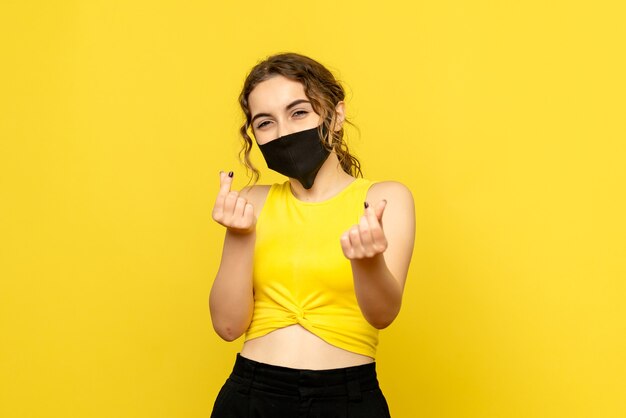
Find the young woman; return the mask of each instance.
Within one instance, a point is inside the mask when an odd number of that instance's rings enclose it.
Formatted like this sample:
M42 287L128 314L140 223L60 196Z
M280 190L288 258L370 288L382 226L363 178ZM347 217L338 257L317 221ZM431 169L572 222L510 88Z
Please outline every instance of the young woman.
M350 153L343 137L343 124L347 123L343 89L331 72L315 60L299 54L288 53L271 56L254 67L246 79L239 100L246 119L240 131L243 138L242 161L255 174L255 184L238 192L230 189L234 173L220 172L220 188L212 214L214 220L226 228L222 259L208 300L214 329L223 340L232 341L245 334L245 340L231 373L215 400L212 418L245 417L289 418L294 417L389 417L389 410L376 378L375 357L379 330L388 326L398 315L414 243L415 226L414 203L410 191L400 183L391 181L375 182L362 178L359 161ZM249 154L255 141L270 168L288 177L284 184L256 185L258 170L250 163Z

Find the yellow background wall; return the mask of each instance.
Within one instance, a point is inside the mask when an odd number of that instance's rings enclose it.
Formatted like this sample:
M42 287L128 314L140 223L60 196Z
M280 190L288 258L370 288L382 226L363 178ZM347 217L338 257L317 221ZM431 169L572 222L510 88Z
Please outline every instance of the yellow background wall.
M223 230L210 219L220 169L235 169L238 188L246 182L237 161L239 114L236 99L247 71L263 56L291 50L312 56L331 68L347 86L349 114L362 132L347 132L369 178L402 180L414 192L417 214L416 246L400 318L380 335L379 376L394 417L481 418L626 417L626 108L624 2L515 1L248 1L236 3L200 1L84 1L3 1L0 7L0 412L2 418L59 417L206 417L242 343L223 343L212 330L206 299L218 264ZM267 171L257 152L265 183L280 179Z

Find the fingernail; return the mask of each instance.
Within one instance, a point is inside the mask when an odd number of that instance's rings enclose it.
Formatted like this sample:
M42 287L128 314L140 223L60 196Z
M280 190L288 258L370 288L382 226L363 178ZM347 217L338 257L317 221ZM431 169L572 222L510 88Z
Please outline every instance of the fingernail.
M365 201L364 204L364 208L366 208L366 210L369 206L368 202Z
M387 200L385 199L382 200L386 203L384 204L387 204Z
M232 178L234 174L233 171L230 171L228 174L228 176Z

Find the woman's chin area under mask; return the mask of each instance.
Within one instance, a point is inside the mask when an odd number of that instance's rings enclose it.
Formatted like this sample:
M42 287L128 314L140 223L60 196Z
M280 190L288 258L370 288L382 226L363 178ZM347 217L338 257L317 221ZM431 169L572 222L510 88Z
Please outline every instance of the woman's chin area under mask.
M289 178L291 185L291 190L294 196L299 200L309 202L316 202L326 200L334 196L342 190L355 179L343 170L335 153L332 151L316 175L311 188L307 189L303 186L301 182L293 178Z

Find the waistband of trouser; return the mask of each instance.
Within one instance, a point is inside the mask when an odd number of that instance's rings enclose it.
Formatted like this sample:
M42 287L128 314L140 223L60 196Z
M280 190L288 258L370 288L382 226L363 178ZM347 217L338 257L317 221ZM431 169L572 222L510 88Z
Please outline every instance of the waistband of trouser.
M341 396L347 395L352 400L361 399L361 392L376 389L380 386L377 378L375 362L361 365L342 368L317 370L297 369L258 362L244 357L238 353L232 373L230 378L237 381L243 386L245 392L249 392L253 388L286 395L305 397L310 396L324 397Z

